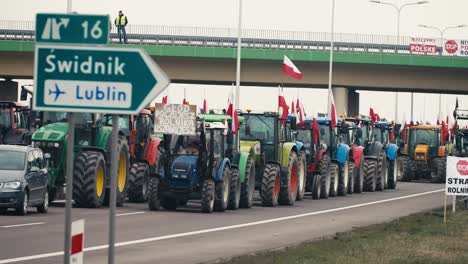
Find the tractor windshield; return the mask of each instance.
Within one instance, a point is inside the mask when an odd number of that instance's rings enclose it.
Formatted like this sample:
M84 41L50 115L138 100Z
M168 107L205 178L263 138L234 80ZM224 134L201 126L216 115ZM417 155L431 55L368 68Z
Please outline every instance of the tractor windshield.
M25 153L16 151L1 150L0 153L0 170L23 170L25 166Z
M7 108L0 108L0 129L1 127L8 128L6 127L11 127L11 119L10 110Z
M130 124L129 117L128 115L120 115L118 121L120 130L121 129L128 129L130 128ZM105 126L107 126L111 127L113 123L112 124L113 118L112 120L112 115L105 115L102 120L102 124Z
M320 128L320 142L325 145L330 146L330 138L331 140L330 130L328 126L328 125L323 124L319 126Z
M387 129L379 127L375 127L373 131L375 141L381 142L382 144L386 145L388 142L389 136L389 132Z
M437 131L434 130L416 129L411 132L410 144L414 146L414 145L421 144L426 144L430 146L428 147L437 147L438 145L437 135Z
M311 146L313 139L310 130L298 130L297 137L297 141L299 141L303 143L306 148L308 148Z
M245 121L240 128L239 134L241 140L259 140L266 144L274 144L275 118L274 116L254 115L245 115Z
M65 112L44 112L43 114L43 118L44 124L48 124L62 122L67 122L67 113Z

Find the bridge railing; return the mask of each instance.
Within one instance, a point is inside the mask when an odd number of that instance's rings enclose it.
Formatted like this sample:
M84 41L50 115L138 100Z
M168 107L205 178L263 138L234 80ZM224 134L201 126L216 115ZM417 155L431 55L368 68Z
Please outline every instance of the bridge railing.
M129 24L126 29L128 41L132 44L155 45L188 46L221 47L235 47L237 43L237 29L227 28L186 27L172 26L142 25ZM243 38L242 43L243 47L254 48L282 49L295 50L330 50L331 33L321 32L310 32L252 29L243 29L242 34ZM409 47L410 37L402 36L398 39L396 36L361 34L335 33L334 38L336 50L341 51L373 53L387 53L410 54ZM0 40L34 41L35 26L33 21L12 21L0 20ZM111 44L119 41L114 25L111 32Z

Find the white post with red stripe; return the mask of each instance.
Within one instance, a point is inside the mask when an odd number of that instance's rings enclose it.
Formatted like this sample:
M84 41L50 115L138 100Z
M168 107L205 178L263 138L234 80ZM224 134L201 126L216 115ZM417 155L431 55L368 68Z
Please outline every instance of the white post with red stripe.
M75 221L72 223L71 232L71 248L70 263L75 264L81 264L85 262L83 262L84 236L84 227L85 223L84 218L80 220Z

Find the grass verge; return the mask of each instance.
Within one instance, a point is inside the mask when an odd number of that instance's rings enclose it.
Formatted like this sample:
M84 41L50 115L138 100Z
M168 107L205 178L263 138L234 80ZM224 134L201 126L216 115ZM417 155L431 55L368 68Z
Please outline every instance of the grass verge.
M392 222L363 228L357 228L352 231L338 234L333 239L309 242L296 246L279 250L259 253L252 255L238 257L222 263L229 264L247 264L252 263L261 264L283 263L294 264L325 263L323 264L340 263L358 264L369 263L376 264L381 263L410 264L428 264L432 263L443 264L468 263L468 210L460 210L454 215L448 215L448 222L443 224L443 209L438 209L401 218Z

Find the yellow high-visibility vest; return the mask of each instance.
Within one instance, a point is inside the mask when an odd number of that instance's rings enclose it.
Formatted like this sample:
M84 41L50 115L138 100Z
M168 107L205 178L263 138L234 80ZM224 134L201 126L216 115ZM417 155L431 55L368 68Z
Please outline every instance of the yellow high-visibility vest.
M120 17L119 15L115 20L115 25L126 25L126 16L124 15ZM120 24L119 21L119 17L120 19Z

